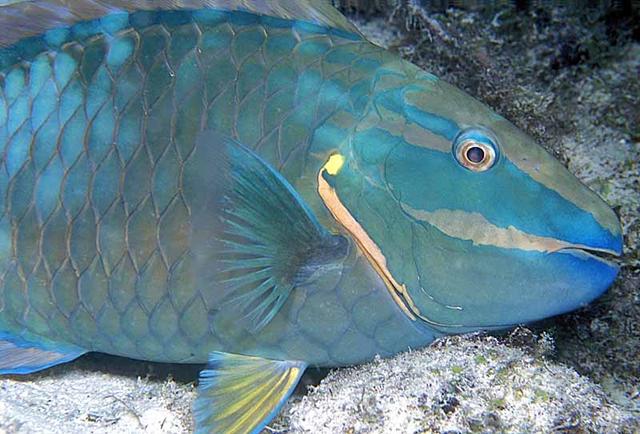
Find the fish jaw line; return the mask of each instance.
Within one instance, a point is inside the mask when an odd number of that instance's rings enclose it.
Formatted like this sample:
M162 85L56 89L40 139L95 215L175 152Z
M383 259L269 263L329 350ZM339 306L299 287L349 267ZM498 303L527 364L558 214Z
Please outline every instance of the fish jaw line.
M567 289L568 293L565 303L569 308L549 314L537 314L514 321L506 320L502 324L497 317L490 322L463 321L463 326L473 329L485 329L531 322L570 311L583 306L599 296L610 286L620 266L605 256L617 257L622 253L619 239L612 240L607 247L597 246L599 242L580 244L549 237L542 237L524 232L512 226L504 228L493 225L479 213L466 213L462 211L443 210L439 213L412 209L399 201L405 213L414 218L416 223L452 238L469 242L478 247L484 246L498 248L508 257L511 252L533 253L538 260L531 263L531 267L540 267L540 261L549 265L567 263L566 260L570 257L577 260L572 262L580 274L585 273L593 277L593 285L584 282L584 291L574 286L569 269L567 274L552 274L553 278L546 284ZM574 298L586 300L570 307L569 300ZM513 259L520 262L522 257L518 253ZM458 303L464 308L468 308L463 301ZM521 263L526 267L526 261ZM462 218L456 221L456 217Z

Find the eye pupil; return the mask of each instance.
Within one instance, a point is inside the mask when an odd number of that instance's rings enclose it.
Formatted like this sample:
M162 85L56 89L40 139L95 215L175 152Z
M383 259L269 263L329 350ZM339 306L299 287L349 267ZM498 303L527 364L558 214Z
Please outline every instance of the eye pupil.
M499 149L490 132L480 128L471 128L462 131L453 142L453 156L459 165L473 172L484 172L492 168L498 160L498 153Z
M477 146L472 146L467 150L466 155L467 159L471 162L476 164L480 163L484 160L485 156L485 153L483 149Z

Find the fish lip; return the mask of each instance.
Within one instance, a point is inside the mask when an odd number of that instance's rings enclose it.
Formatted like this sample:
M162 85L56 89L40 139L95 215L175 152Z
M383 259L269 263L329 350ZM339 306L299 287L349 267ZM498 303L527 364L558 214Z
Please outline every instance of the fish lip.
M575 246L564 247L553 252L554 253L563 253L581 257L586 257L589 259L593 259L606 264L612 267L617 268L621 267L618 262L622 254L621 249L611 249L578 245L573 245Z

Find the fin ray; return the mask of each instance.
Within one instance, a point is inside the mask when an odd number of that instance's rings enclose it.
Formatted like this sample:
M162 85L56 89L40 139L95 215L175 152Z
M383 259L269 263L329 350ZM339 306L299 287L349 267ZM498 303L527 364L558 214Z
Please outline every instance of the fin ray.
M317 220L314 214L286 179L251 150L229 138L212 131L205 131L197 138L197 152L215 152L215 156L203 155L195 159L209 166L198 170L212 174L211 178L197 183L215 185L214 191L202 199L203 209L194 210L194 221L207 225L206 221L215 220L215 237L203 247L201 257L207 257L207 250L216 252L206 266L212 269L213 281L222 286L220 301L222 307L235 306L246 329L254 334L264 328L280 310L296 286L302 284L316 270L332 262L341 260L346 254L347 246L336 242L341 236L331 235Z
M270 412L264 404L274 399L272 398L277 395L277 391L282 388L283 384L287 384L289 374L288 373L277 379L273 379L258 390L261 392L267 391L261 397L259 396L253 399L251 407L238 418L230 428L232 432L242 428L250 419L264 419Z
M27 374L39 371L55 365L64 363L73 360L88 351L70 344L61 344L45 341L38 343L7 333L0 332L0 375L9 374Z
M208 368L201 372L198 396L194 404L194 413L196 421L196 433L210 432L241 433L251 432L258 433L275 416L295 388L306 366L305 362L269 360L257 357L215 352L210 355Z

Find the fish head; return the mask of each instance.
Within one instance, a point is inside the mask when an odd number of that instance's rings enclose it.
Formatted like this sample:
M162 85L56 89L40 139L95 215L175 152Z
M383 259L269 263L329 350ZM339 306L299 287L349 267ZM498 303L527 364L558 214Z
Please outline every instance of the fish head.
M481 328L499 328L538 320L582 307L603 293L612 283L618 271L617 265L603 256L621 254L622 238L619 220L611 208L530 137L486 106L462 91L426 73L422 73L410 83L380 92L373 98L370 110L352 134L338 170L325 176L342 210L333 214L356 240L407 314L442 330L469 330Z

